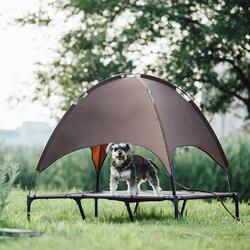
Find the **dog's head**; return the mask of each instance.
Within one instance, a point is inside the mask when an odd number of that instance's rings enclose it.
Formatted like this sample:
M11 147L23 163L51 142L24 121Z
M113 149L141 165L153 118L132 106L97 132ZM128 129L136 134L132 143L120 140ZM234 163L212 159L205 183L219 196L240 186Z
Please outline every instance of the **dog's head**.
M121 143L117 144L113 143L109 143L109 144L106 149L106 153L112 152L112 158L117 161L124 161L126 160L128 155L130 154L132 146L128 143Z

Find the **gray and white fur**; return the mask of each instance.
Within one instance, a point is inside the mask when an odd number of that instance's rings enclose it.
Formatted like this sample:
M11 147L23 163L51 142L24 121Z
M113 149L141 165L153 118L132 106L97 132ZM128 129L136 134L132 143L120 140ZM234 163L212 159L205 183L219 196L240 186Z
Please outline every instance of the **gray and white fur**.
M131 154L131 148L132 148L131 144L125 143L121 143L117 144L111 143L107 146L106 151L107 153L111 152L112 155L110 171L110 189L111 195L115 195L115 192L117 188L119 180L124 180L127 182L128 190L129 195L134 196L139 194L140 190L140 185L143 181L147 180L152 187L155 195L159 195L162 190L159 185L159 180L157 176L156 170L157 166L150 160L138 155Z

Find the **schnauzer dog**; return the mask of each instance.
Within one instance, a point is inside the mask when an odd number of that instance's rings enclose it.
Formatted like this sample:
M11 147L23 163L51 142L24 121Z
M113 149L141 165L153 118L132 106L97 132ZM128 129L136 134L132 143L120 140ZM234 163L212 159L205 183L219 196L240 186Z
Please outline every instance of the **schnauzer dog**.
M159 185L159 180L157 176L156 170L157 166L149 159L143 158L142 156L136 155L131 154L131 148L132 148L131 144L123 143L116 144L110 143L106 149L106 153L111 152L112 154L110 173L110 189L111 195L114 195L118 185L119 180L124 180L127 182L128 190L129 195L133 196L137 195L140 191L140 186L141 182L147 180L152 187L155 195L159 195L162 190Z

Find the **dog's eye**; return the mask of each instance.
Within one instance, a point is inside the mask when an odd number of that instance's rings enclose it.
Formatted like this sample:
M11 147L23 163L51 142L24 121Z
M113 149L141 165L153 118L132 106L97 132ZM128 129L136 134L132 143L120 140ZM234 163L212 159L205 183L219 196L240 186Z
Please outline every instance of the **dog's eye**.
M115 153L118 149L116 148L114 148Z

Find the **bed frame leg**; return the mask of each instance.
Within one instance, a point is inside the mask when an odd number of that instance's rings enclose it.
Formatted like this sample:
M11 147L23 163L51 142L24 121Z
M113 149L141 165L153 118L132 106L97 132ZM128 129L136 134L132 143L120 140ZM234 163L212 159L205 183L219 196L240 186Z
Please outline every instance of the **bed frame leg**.
M179 201L177 196L175 196L174 199L173 203L174 201L174 209L175 215L175 219L178 219L179 217L178 205Z
M183 202L180 214L182 217L186 206L186 204L187 200L183 200Z
M233 199L235 203L235 217L238 219L236 220L240 220L239 209L239 201L238 194L236 193L234 193Z
M85 220L86 217L85 216L82 205L81 204L81 199L74 199L78 206L82 219Z
M33 200L28 194L27 199L27 220L30 221L31 208L31 204Z
M98 199L95 199L95 217L98 217Z
M139 202L136 202L136 204L134 210L134 215L137 211L139 206Z
M130 206L129 202L125 202L125 206L126 205L130 220L133 222L134 220Z

